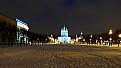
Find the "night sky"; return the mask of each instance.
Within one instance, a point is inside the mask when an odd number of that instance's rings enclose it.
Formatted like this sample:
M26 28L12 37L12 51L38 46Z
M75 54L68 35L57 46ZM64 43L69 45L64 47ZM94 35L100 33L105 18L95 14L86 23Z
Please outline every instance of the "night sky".
M110 29L114 30L119 29L121 29L121 0L0 0L0 13L2 13L15 19L16 18L18 18L28 23L30 28L30 31L37 33L44 34L50 33L55 34L60 34L60 28L64 25L66 25L68 27L70 35L80 34L81 30L82 30L84 34L92 33L96 34L104 32L109 30Z

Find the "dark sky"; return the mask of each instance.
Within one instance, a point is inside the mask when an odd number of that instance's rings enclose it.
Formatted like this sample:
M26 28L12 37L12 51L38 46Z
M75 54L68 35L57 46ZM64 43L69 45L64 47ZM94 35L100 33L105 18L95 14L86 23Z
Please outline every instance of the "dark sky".
M117 29L121 29L121 0L0 0L0 12L5 14L13 18L18 18L22 20L27 22L28 23L30 27L30 31L42 34L50 33L55 34L59 34L60 32L60 28L64 25L66 25L68 27L70 35L74 34L78 34L82 31L81 30L85 33L84 34L90 33L94 33L96 34L104 32L109 30L110 29L116 30Z

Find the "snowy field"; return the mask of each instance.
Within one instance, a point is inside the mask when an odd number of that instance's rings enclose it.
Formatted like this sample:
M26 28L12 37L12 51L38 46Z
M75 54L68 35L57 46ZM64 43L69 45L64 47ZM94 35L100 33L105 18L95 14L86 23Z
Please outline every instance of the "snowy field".
M60 45L52 45L34 46L23 46L13 47L9 47L1 48L0 46L0 68L120 68L121 66L121 48L115 47L100 46L84 45L71 45L67 44L63 45L62 44Z

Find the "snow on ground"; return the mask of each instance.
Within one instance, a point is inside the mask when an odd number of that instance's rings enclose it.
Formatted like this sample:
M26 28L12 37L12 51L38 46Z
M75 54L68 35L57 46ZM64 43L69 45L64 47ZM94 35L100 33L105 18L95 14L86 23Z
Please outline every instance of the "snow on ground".
M54 45L50 44L52 45L35 46L26 46L10 47L0 48L0 68L66 68L64 67L69 68L116 68L121 67L121 48L115 47L111 47L95 45L96 46L88 45L79 45L63 44L59 45L53 44Z

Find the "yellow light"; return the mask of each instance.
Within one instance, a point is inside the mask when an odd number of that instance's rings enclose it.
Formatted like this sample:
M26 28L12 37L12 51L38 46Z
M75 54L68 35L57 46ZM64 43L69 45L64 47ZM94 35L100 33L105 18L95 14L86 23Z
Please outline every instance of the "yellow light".
M112 34L112 30L109 30L109 34Z
M108 39L111 40L112 40L112 38Z
M119 38L121 38L121 34L119 34Z
M78 38L81 39L81 37Z
M92 38L92 35L89 36Z
M82 40L85 41L85 39Z
M99 38L102 39L102 37Z

